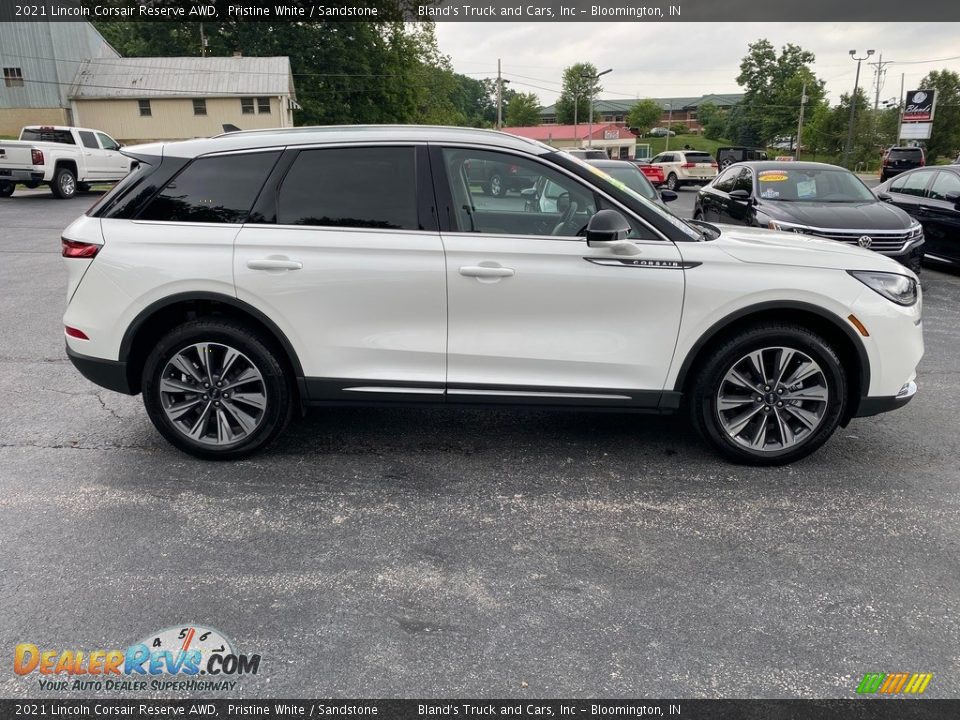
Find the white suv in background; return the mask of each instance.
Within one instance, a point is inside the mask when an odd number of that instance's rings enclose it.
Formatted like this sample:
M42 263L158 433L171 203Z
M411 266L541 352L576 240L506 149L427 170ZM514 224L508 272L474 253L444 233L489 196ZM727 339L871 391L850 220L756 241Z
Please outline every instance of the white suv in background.
M691 150L677 150L663 152L651 159L649 164L658 166L662 168L667 188L674 191L684 185L705 185L717 175L718 165L715 159L707 152Z
M915 275L892 260L859 248L775 231L685 222L575 157L539 143L491 131L450 128L393 126L311 128L233 133L215 138L128 148L138 165L124 181L63 232L63 253L69 277L65 330L68 356L88 379L121 393L140 393L155 427L174 445L201 458L237 458L267 445L302 407L346 404L515 405L669 413L684 407L707 442L733 460L759 464L786 463L809 454L849 419L895 409L915 394L915 369L923 353L920 288ZM476 161L513 165L537 182L518 196L490 197L466 172Z

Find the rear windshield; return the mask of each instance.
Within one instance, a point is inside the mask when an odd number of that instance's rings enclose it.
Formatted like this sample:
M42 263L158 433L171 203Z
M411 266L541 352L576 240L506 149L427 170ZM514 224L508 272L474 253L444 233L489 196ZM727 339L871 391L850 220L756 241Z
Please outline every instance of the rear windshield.
M919 160L922 156L922 152L920 148L897 148L889 150L889 159L914 159Z
M21 133L20 140L31 142L49 142L72 145L76 145L72 133L68 130L61 130L41 128L24 128Z
M700 163L711 163L715 162L713 158L709 153L703 152L690 152L688 151L684 153L687 162Z

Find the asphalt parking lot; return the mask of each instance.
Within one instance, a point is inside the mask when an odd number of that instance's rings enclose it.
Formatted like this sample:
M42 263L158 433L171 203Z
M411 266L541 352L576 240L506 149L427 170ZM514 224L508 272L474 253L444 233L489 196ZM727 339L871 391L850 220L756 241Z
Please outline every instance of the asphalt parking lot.
M121 648L161 628L194 622L220 629L244 652L262 654L260 674L241 678L237 695L288 697L850 697L864 672L933 672L927 697L960 696L960 433L960 273L924 271L926 343L917 399L900 412L852 422L815 455L787 468L750 469L717 460L681 420L620 414L380 409L315 410L258 458L230 464L204 463L175 451L153 430L138 399L102 391L82 378L65 359L61 328L66 279L59 255L59 231L92 202L90 196L60 202L41 191L0 201L0 621L0 697L56 696L10 670L13 647L22 641L58 649Z

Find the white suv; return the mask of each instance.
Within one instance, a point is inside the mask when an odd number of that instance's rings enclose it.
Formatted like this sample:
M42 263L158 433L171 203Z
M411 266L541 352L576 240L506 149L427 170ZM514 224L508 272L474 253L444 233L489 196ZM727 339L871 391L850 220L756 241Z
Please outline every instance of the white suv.
M674 191L684 185L705 185L718 174L718 165L715 159L707 152L690 150L665 151L651 159L649 164L659 166L663 171L667 188Z
M904 405L916 392L915 369L923 353L920 288L915 275L892 260L860 248L774 231L685 222L583 162L548 146L497 132L451 128L394 126L311 128L233 133L215 138L128 148L138 165L129 177L63 232L63 253L69 276L65 330L68 355L83 375L106 388L142 396L154 425L174 446L204 458L238 458L267 445L302 407L345 404L516 405L669 413L686 407L704 438L730 459L757 464L789 463L823 444L839 424ZM539 181L518 196L492 197L468 177L466 167L479 160L514 166Z

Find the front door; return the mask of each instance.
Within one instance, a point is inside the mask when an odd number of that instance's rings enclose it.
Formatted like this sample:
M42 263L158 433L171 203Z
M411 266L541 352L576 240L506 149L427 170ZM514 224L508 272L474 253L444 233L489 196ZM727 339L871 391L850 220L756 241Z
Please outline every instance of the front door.
M442 232L446 255L449 324L447 383L449 399L560 404L654 406L659 401L675 346L682 308L684 277L677 248L634 217L632 235L641 253L634 256L615 255L612 250L588 248L582 234L589 219L606 200L578 179L539 161L487 150L448 147L435 155L435 176L446 177L455 213L455 230ZM533 187L496 198L485 195L465 169L478 160L514 163L536 181Z

